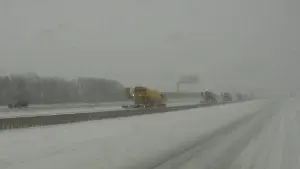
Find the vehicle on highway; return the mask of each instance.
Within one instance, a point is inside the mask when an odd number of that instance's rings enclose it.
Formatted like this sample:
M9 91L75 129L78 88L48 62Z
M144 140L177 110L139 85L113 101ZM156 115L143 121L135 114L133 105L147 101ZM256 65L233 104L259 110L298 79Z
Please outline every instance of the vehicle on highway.
M23 100L18 100L18 101L12 104L8 104L8 108L12 109L13 108L27 108L29 104L27 101Z
M201 96L205 99L203 101L199 101L202 103L207 104L217 104L219 99L218 95L208 90L204 91L206 92L201 92Z
M166 107L166 105L167 99L165 94L157 90L148 88L143 86L133 86L135 87L127 88L125 90L127 97L133 101L133 105L125 106L121 106L124 108L142 108L161 107Z
M233 101L232 96L229 92L225 92L221 93L221 95L222 101L229 102Z

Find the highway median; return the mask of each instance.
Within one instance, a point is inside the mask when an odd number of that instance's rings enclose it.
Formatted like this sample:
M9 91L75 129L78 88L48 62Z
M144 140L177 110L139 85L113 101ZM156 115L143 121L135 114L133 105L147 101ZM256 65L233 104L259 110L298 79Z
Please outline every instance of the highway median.
M0 118L0 130L23 128L52 125L65 124L79 122L94 120L99 120L103 119L116 118L133 116L149 114L162 113L174 111L184 110L203 107L214 106L222 104L236 103L238 102L224 102L217 104L197 104L183 105L164 108L146 108L134 109L114 110L97 112L79 113L75 113L48 115L25 116L17 117Z

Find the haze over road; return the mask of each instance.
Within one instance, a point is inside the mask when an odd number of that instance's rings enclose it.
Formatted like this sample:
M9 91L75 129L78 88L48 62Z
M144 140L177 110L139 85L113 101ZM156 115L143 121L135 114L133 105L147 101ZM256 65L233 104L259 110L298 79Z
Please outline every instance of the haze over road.
M103 0L99 1L91 0L39 0L0 0L0 7L0 60L0 74L6 74L10 72L35 72L41 75L52 75L67 77L89 76L115 79L126 85L144 84L167 91L175 90L175 84L181 74L198 74L202 83L196 87L209 88L215 90L229 90L233 87L237 90L256 90L253 92L272 94L285 93L284 89L300 91L295 72L299 72L300 53L299 48L300 43L299 0L246 0L242 1L230 0L225 1L219 0L150 0L133 0L121 1ZM144 64L131 65L135 62Z
M210 168L221 169L292 169L299 168L299 155L300 99L287 99L282 101L264 100L258 100L226 105L160 114L138 116L132 117L79 123L75 124L62 125L7 131L0 132L0 147L1 151L0 162L0 167L4 169L50 169L54 168L61 169L80 169L84 168L95 169L148 169L152 168L161 169L191 169L195 168L206 169Z
M0 103L6 105L19 99L31 103L50 103L83 101L123 100L123 86L143 85L161 91L176 91L179 77L183 75L195 75L200 79L196 83L183 85L182 91L197 92L208 90L216 92L228 92L254 95L258 98L282 98L288 96L300 96L300 79L297 73L300 72L300 18L300 0L200 0L129 0L123 1L105 0L0 0L0 90ZM130 169L192 169L300 169L300 139L299 135L300 123L300 99L288 99L274 100L262 99L247 102L174 112L61 125L4 131L0 131L0 168L7 169ZM116 109L116 107L81 107L72 109L45 105L41 107L30 107L25 110L10 110L5 107L0 107L0 117L38 114L86 112ZM15 73L23 73L31 80L10 76ZM110 83L100 78L113 79L115 83Z

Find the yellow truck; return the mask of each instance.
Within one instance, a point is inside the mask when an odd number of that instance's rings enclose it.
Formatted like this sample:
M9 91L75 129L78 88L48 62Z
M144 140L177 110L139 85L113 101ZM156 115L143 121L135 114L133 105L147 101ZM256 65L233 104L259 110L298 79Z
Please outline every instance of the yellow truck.
M157 90L146 88L148 87L140 86L136 86L129 88L125 88L125 92L128 98L132 100L133 101L133 105L131 106L123 106L123 108L132 107L132 108L149 107L166 107L166 105L167 99L165 94Z

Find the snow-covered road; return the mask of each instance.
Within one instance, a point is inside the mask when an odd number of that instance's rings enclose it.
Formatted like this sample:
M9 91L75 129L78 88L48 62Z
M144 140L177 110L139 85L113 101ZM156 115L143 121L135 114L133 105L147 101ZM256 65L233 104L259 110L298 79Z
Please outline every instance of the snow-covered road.
M85 168L94 169L148 169L152 168L163 169L167 168L174 169L205 169L210 167L218 169L248 169L252 168L259 169L295 169L299 168L299 149L300 139L298 130L300 125L300 100L287 100L276 104L268 100L257 100L247 102L165 113L104 120L52 126L4 131L0 132L0 169L81 169Z
M87 104L72 104L50 105L38 105L31 107L23 109L13 109L11 110L5 107L0 108L0 118L18 117L25 116L30 116L45 115L66 114L80 113L101 112L106 111L123 110L122 105L126 105L133 104L130 102L113 102L111 103ZM178 100L173 99L175 100L170 100L167 106L169 107L185 105L194 104L198 104L200 100L194 99L176 99Z

